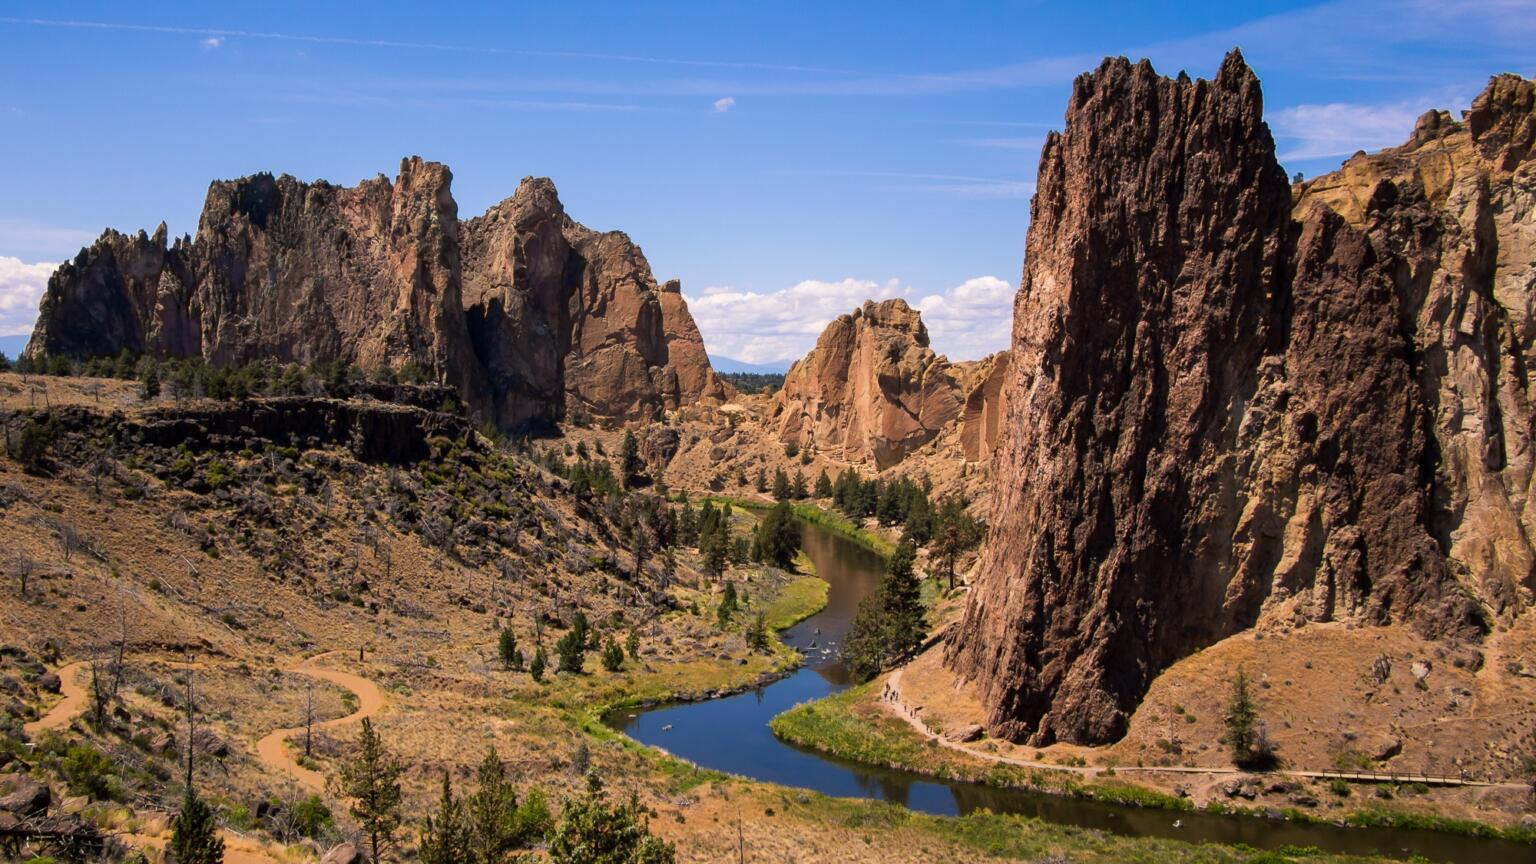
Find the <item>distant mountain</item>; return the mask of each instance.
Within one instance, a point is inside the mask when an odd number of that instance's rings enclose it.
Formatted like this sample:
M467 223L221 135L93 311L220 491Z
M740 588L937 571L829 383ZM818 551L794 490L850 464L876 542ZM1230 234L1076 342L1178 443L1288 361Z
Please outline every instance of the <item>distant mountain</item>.
M763 364L750 363L723 356L710 355L709 360L713 369L720 373L739 373L782 374L787 373L790 366L790 361L779 361Z
M27 335L16 335L12 336L0 336L0 353L12 360L16 359L25 347L29 338Z

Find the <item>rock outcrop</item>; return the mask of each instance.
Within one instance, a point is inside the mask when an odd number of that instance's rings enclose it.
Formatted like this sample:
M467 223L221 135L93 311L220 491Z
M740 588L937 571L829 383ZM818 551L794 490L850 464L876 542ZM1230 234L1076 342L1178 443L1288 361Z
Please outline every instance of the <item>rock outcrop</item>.
M594 232L569 219L548 179L527 178L513 196L479 217L460 223L447 167L413 157L402 161L396 181L379 176L349 188L264 174L211 184L196 236L168 244L163 224L153 236L109 232L53 274L27 353L87 357L129 351L230 363L266 358L296 362L342 362L368 370L414 366L457 388L474 412L509 430L553 422L573 413L618 420L649 418L694 402L726 399L726 387L710 368L696 328L674 283L658 287L640 250L621 232Z
M1000 438L1006 413L1006 383L1011 355L1006 350L997 352L972 364L956 364L968 367L962 385L964 400L961 434L962 457L967 463L989 460Z
M833 320L819 337L815 349L791 367L770 411L780 441L815 447L823 453L852 461L871 460L881 469L896 463L905 455L935 437L943 427L961 415L964 395L948 361L931 350L927 332L918 314L901 299L865 303L861 309Z
M1118 737L1153 677L1179 657L1250 627L1336 620L1365 624L1407 622L1429 636L1472 640L1527 608L1533 591L1531 484L1532 303L1536 293L1536 171L1528 160L1535 127L1531 81L1498 76L1460 123L1440 112L1424 117L1409 144L1380 155L1356 157L1338 173L1292 189L1276 160L1257 78L1234 51L1212 81L1159 77L1147 63L1113 59L1074 83L1064 132L1050 134L1043 148L1005 390L1007 416L993 465L996 500L979 576L946 652L952 669L977 683L991 733L1017 740L1101 742Z

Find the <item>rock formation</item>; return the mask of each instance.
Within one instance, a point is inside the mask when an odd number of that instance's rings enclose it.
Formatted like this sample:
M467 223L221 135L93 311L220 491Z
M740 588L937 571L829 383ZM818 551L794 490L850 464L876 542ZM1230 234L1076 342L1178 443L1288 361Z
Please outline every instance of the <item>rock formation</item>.
M622 420L645 418L703 400L723 400L728 391L708 365L701 340L675 283L659 288L641 251L621 232L593 232L569 219L548 179L527 178L513 196L479 217L460 224L447 167L413 157L403 161L394 183L381 176L350 188L265 174L211 184L195 240L183 237L168 247L163 224L152 237L108 232L51 277L28 354L84 357L130 351L166 356L201 356L217 364L268 358L300 362L338 361L368 370L412 364L458 389L475 412L509 430L556 421L571 413Z
M872 460L880 469L896 463L907 453L932 439L945 425L960 416L963 406L961 389L948 361L931 350L927 332L918 313L900 299L865 303L861 309L833 320L819 337L815 349L791 367L770 413L781 441L814 446L826 454L853 461Z
M1367 624L1405 622L1432 636L1472 640L1527 608L1533 591L1531 485L1532 302L1536 283L1536 172L1528 158L1536 132L1531 81L1499 75L1459 123L1443 113L1427 114L1406 146L1374 156L1356 156L1338 173L1291 188L1277 162L1257 78L1234 51L1212 81L1159 78L1149 64L1112 59L1074 83L1064 130L1043 145L1006 382L1007 418L993 466L996 500L977 584L946 652L952 669L977 683L992 733L1017 740L1101 742L1117 738L1153 677L1179 657L1250 627L1336 620Z
M955 364L965 368L966 376L962 382L964 397L961 434L962 458L968 462L985 461L991 457L1000 438L1006 411L1006 392L1005 385L1009 368L1010 354L1007 350L997 352L972 364Z

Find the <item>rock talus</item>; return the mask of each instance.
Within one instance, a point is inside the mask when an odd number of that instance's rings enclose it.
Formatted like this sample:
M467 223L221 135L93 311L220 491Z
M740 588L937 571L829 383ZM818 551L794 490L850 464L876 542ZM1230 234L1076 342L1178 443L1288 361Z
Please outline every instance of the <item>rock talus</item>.
M952 669L977 683L992 733L1017 740L1103 742L1118 737L1153 677L1181 656L1258 624L1340 620L1366 624L1406 622L1431 636L1473 640L1528 608L1534 588L1530 488L1531 307L1535 282L1532 82L1500 75L1460 122L1432 112L1402 148L1353 159L1334 174L1292 188L1275 158L1257 77L1234 51L1210 81L1159 77L1148 63L1113 58L1074 82L1064 129L1044 143L1003 393L1006 415L993 465L996 498L979 576L945 654Z

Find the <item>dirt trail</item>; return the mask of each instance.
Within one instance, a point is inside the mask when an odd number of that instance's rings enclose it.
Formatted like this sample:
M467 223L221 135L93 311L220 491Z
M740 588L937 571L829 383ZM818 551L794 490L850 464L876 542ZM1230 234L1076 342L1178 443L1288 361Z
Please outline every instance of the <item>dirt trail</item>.
M378 713L385 704L383 693L378 686L366 678L338 670L317 667L310 665L334 652L328 652L310 658L286 670L334 683L351 691L358 697L358 710L343 717L317 722L313 726L314 730L328 729L359 722ZM295 778L302 787L314 792L322 792L325 786L325 776L299 764L285 745L289 737L304 732L304 726L277 729L257 742L257 754L260 761L287 773Z
M901 669L889 675L880 704L910 726L923 738L940 746L981 760L1028 768L1035 768L1069 772L1090 778L1098 777L1104 768L1069 766L982 752L946 738L930 730L918 716L917 712L904 701L901 690ZM1213 776L1242 774L1241 770L1233 767L1147 766L1117 766L1114 771L1121 774L1135 772L1184 774ZM1266 772L1271 775L1311 779L1340 779L1374 782L1384 778L1387 773L1328 771L1281 770ZM1527 784L1514 782L1493 782L1435 777L1409 772L1399 772L1405 782L1422 776L1433 785L1517 789L1527 788Z
M63 698L37 720L23 725L23 731L27 738L31 739L46 731L64 728L77 716L85 710L88 699L88 688L78 681L78 673L88 665L87 661L77 661L54 670L60 681Z

